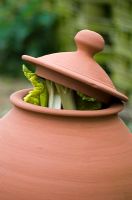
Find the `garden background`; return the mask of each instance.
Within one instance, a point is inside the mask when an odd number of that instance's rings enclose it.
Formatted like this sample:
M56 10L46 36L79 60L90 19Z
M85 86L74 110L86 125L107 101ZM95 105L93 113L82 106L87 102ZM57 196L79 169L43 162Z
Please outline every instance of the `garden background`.
M37 57L42 55L60 51L66 51L75 50L75 45L73 39L77 31L84 29L88 29L99 32L105 39L106 43L104 51L98 54L95 58L106 71L109 75L118 89L124 93L129 97L129 101L121 115L122 118L130 129L132 130L132 13L132 0L69 0L1 0L0 3L0 95L0 116L2 116L9 110L11 106L9 101L9 97L11 93L17 90L30 87L24 78L21 67L23 63L21 59L21 54L28 54Z

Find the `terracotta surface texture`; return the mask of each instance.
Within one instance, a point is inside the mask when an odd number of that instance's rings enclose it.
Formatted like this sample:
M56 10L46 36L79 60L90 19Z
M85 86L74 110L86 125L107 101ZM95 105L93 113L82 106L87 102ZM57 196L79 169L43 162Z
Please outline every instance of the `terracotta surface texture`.
M22 100L23 96L27 93L27 89L15 93L11 97L11 101L14 106L0 121L0 199L3 200L86 200L132 200L132 136L121 120L119 119L118 114L123 108L123 103L113 104L108 108L102 110L94 111L58 110L45 108L26 103Z

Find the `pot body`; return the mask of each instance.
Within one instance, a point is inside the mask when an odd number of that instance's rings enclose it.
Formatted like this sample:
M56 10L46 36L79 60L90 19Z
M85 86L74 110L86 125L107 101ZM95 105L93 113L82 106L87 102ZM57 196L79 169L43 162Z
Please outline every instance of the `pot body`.
M55 115L51 113L42 113L24 109L15 105L11 111L4 117L0 121L0 200L30 200L89 200L87 199L96 200L132 200L132 137L127 128L119 118L117 114L112 114L100 116L89 116Z

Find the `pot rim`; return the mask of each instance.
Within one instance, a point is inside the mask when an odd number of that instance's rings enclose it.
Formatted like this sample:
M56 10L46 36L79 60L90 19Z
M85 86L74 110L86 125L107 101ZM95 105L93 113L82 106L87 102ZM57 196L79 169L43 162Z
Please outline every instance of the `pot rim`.
M23 89L13 93L10 97L10 99L11 103L17 107L21 108L21 109L38 113L53 115L62 116L82 117L91 117L106 116L116 114L121 111L123 110L124 104L121 102L111 104L110 107L104 109L98 110L84 110L86 111L79 110L75 110L53 109L45 107L43 107L24 102L22 99L31 89L31 88L27 89Z

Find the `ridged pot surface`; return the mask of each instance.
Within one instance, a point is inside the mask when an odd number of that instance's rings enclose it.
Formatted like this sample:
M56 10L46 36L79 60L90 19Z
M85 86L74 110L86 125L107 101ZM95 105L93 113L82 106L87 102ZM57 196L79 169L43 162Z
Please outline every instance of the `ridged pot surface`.
M28 90L23 90L18 92L12 96L11 100L14 105L13 109L4 117L0 121L0 200L87 200L132 200L132 137L128 130L123 123L118 117L117 113L124 107L120 104L114 105L106 109L97 111L77 111L53 110L31 105L22 101L22 97L26 92Z

